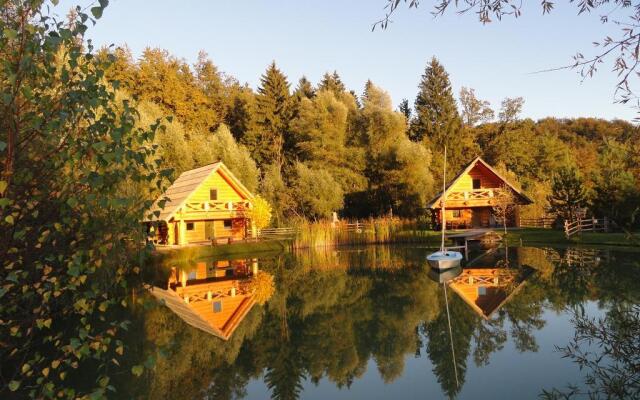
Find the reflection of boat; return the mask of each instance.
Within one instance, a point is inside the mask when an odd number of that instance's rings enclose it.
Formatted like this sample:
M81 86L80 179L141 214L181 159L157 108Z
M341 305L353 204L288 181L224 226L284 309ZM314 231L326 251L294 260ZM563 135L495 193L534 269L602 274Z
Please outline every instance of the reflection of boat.
M441 206L441 229L442 233L440 250L427 256L427 261L432 269L441 270L445 270L459 267L462 259L462 254L459 252L446 250L444 245L445 237L446 218L445 211L446 189L446 147L445 145L444 154L443 183L443 192Z
M433 269L429 269L428 274L429 278L438 283L444 283L449 281L456 277L462 273L462 269L459 265L458 267L449 269L441 272Z
M251 271L246 260L236 260L232 262L227 261L199 262L192 268L173 269L166 289L154 287L151 293L159 300L164 301L165 305L187 323L208 333L227 340L252 308L257 301L251 289L251 283L258 273L257 260L251 261Z

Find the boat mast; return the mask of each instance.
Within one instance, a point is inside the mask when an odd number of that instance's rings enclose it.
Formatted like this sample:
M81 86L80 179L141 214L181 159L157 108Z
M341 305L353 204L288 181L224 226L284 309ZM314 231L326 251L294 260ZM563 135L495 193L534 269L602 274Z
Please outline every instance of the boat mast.
M445 207L446 195L446 175L447 153L447 149L445 144L444 149L444 154L443 177L443 187L441 205L441 211L442 215L441 220L441 247L439 251L444 252L445 235L446 219Z
M444 294L445 298L446 310L448 322L449 333L451 346L452 357L456 382L456 390L459 386L459 383L457 369L457 365L456 360L453 340L452 336L452 332L450 316L448 304L447 289L446 291L447 286L447 282L443 282L444 290Z

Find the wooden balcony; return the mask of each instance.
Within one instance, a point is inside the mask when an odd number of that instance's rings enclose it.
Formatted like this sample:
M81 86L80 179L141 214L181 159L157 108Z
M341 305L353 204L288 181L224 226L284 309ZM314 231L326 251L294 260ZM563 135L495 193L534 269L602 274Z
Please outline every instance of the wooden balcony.
M203 202L189 202L183 205L176 215L185 219L192 218L201 218L205 219L212 218L242 218L246 216L246 212L251 208L251 203L247 201L226 202L222 201L207 201Z
M486 188L482 189L475 189L467 191L449 191L446 195L446 207L452 207L477 206L490 206L493 204L493 200L495 196L495 190L490 188Z

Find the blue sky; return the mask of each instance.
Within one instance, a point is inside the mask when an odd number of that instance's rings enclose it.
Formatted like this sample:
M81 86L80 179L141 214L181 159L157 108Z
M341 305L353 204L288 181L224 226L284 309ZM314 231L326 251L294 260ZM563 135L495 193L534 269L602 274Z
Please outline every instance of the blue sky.
M255 88L267 65L274 59L293 85L304 74L315 84L325 71L337 70L348 87L361 94L367 78L388 91L396 105L405 97L413 103L421 75L428 60L435 55L448 70L456 96L461 86L473 87L479 97L490 101L497 110L503 97L525 97L524 116L536 119L548 116L563 117L589 116L609 119L618 118L630 120L637 114L630 107L612 103L616 77L607 63L598 75L583 82L575 70L531 74L536 71L570 64L577 50L587 54L594 50L591 43L616 30L600 23L598 14L577 16L574 6L562 4L550 15L542 16L538 1L526 7L523 17L486 25L481 25L473 14L459 16L453 13L434 19L430 13L431 2L423 1L417 10L402 8L394 17L387 30L371 32L371 24L384 15L385 0L265 1L171 1L113 0L96 26L90 29L89 35L97 46L126 43L137 57L146 46L163 48L192 63L200 50L205 50L220 69ZM58 9L62 15L73 4L88 5L89 1L62 1Z

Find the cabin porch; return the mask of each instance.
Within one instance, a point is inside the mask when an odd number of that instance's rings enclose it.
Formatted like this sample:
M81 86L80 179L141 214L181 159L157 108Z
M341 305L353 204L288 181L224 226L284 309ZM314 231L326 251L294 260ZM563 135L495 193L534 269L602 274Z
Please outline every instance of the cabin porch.
M501 222L496 219L490 206L482 207L454 207L445 209L446 215L446 229L458 229L485 228L501 227ZM440 208L432 209L432 217L434 225L440 227L442 218L442 213ZM514 211L507 219L507 227L517 227L518 215L517 206Z
M156 244L171 245L183 245L201 243L217 244L220 243L227 243L237 240L242 240L251 234L251 228L250 221L245 218L219 218L217 219L202 219L172 220L168 222L160 221L156 225L147 224L147 231L149 240Z

